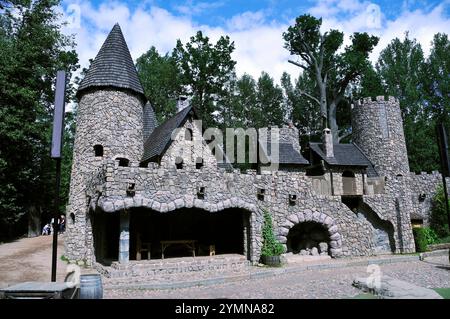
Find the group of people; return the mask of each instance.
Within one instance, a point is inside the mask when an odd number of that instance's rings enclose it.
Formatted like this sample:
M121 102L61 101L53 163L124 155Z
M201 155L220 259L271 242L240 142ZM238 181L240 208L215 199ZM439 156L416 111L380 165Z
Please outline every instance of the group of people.
M42 235L51 235L53 232L53 228L54 218L52 218L51 221L44 226L42 231ZM59 233L63 233L65 232L66 222L64 214L60 216L57 221L58 225L58 231Z

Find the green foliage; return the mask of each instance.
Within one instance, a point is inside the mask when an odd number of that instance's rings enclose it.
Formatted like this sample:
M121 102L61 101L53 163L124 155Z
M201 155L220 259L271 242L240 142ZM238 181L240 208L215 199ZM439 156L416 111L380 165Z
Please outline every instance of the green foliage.
M69 78L77 68L77 55L73 49L74 45L72 37L64 36L61 32L60 16L56 13L60 0L40 0L38 1L4 1L4 11L0 16L0 96L0 139L2 143L0 151L0 230L0 236L11 237L26 232L20 227L29 210L33 210L45 215L53 211L55 163L50 158L51 135L54 95L54 86L57 70L65 69ZM68 178L70 158L64 158L62 175L63 175L63 187L68 185L64 180ZM74 88L69 84L67 94L67 102L73 96ZM68 190L63 189L63 197ZM70 126L70 119L65 127Z
M280 255L284 253L284 246L280 243L278 241L275 237L273 231L273 227L271 215L268 211L264 211L264 223L262 231L263 245L261 253L261 256L276 256Z
M190 38L190 41L184 45L178 40L172 56L178 68L181 83L184 93L191 97L191 102L202 116L204 123L204 127L211 127L220 122L220 119L216 118L214 112L219 110L218 102L227 95L227 90L231 85L231 81L235 78L235 73L234 69L236 62L232 60L231 55L234 50L234 42L231 42L228 36L222 37L213 45L209 42L209 38L203 35L202 31L198 31L196 35Z
M178 69L174 59L167 54L163 56L159 54L155 47L152 46L149 50L140 57L137 60L136 66L140 80L144 89L146 96L152 105L158 118L158 122L161 123L177 113L176 101L181 91L181 86Z
M421 227L419 228L413 228L413 233L417 252L424 252L428 250L428 245L434 244L438 242L438 238L435 232L430 228Z
M430 228L435 231L439 238L442 238L450 236L450 232L448 228L448 219L446 210L445 197L442 185L441 187L438 188L436 193L433 198L432 203L432 207L430 219Z
M321 34L320 28L322 24L322 19L318 19L310 15L306 14L296 18L296 22L283 35L285 46L291 54L299 56L300 62L296 63L315 83L315 87L300 91L301 95L315 103L320 107L320 111L324 126L330 127L335 142L349 133L350 117L342 114L349 111L348 103L343 103L347 96L347 89L351 84L360 80L361 76L370 65L368 58L369 54L378 43L378 38L364 33L354 33L351 37L351 44L339 51L343 43L344 34L336 29ZM337 113L341 114L341 122L338 123Z

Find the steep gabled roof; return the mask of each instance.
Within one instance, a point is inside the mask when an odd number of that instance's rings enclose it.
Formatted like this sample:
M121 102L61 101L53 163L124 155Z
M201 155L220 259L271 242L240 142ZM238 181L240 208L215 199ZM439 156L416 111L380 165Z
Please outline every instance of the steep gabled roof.
M77 96L83 91L89 88L96 87L114 87L124 89L128 89L140 94L144 95L144 91L138 77L138 75L127 45L119 25L115 24L102 46L96 57L92 63L86 75L79 85Z
M279 155L278 153L279 159L279 164L292 165L308 165L309 161L304 158L298 151L294 149L293 145L289 143L279 143ZM266 156L269 155L269 158L272 154L271 150L272 144L268 142L267 145L268 146L261 144L262 150L265 154L261 154ZM265 150L267 146L267 151Z
M330 166L353 166L366 167L368 176L378 176L371 162L363 152L354 144L333 144L334 152L334 157L326 157L321 147L323 145L320 143L309 143L310 149L321 158Z
M173 131L181 126L185 122L190 111L194 109L190 106L182 110L174 116L155 128L151 134L147 139L144 144L144 154L141 162L145 162L154 158L161 156L170 145L172 141L171 137Z
M147 102L143 110L143 129L144 141L146 140L158 125L158 122L153 108L150 102Z

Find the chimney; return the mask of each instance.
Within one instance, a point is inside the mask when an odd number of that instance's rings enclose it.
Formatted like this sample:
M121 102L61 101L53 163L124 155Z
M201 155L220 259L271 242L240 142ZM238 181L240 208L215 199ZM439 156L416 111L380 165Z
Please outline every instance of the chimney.
M329 128L325 128L323 132L323 143L322 147L326 157L334 157L333 139L331 131Z
M179 112L188 107L189 103L186 96L180 95L177 100L177 111Z

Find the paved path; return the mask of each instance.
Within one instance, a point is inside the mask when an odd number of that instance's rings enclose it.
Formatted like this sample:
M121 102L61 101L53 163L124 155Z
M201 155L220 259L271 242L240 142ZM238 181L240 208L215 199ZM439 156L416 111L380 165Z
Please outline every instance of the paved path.
M300 272L285 273L276 276L225 283L205 286L175 289L152 290L148 289L105 289L105 298L162 298L173 299L191 298L195 299L200 298L258 298L272 298L276 299L301 298L347 298L360 294L362 291L352 286L353 280L357 277L365 277L369 275L367 266L351 266L343 268L304 270ZM448 266L448 257L428 257L426 263L418 260L379 265L382 274L428 288L437 288L450 287L450 270Z

